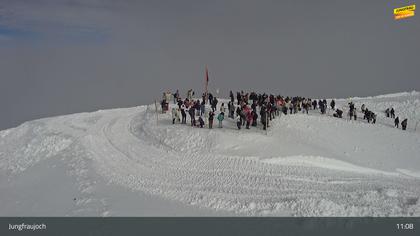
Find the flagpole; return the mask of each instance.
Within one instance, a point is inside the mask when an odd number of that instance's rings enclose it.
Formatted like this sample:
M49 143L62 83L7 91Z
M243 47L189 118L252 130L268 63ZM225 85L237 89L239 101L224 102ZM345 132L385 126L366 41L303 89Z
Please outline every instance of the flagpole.
M206 64L205 69L205 99L206 99L205 103L207 102L208 96L208 80L209 82L208 68Z

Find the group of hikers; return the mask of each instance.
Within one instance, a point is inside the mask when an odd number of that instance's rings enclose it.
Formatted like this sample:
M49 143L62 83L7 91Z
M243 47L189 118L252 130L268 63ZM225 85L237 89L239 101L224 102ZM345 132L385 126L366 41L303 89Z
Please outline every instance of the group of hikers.
M385 113L387 118L391 118L394 119L394 126L397 128L399 128L400 121L399 120L399 116L395 117L395 111L393 107L385 109ZM406 130L407 124L407 118L401 122L401 126L402 130Z
M209 129L213 129L213 122L215 118L218 120L218 127L222 129L226 111L229 118L234 120L238 129L245 127L245 129L258 126L258 117L264 131L266 130L271 120L283 113L284 115L293 114L300 112L308 114L310 110L319 110L321 114L325 114L328 108L326 99L313 100L309 98L301 97L290 97L276 96L272 94L258 94L254 92L246 93L244 91L236 92L236 97L232 91L229 92L229 101L226 107L224 102L220 104L217 98L211 93L203 93L201 99L194 99L195 92L191 88L187 93L186 98L182 99L178 90L174 93L168 92L163 93L161 104L162 112L169 111L169 101L173 99L173 103L178 106L173 106L171 112L173 125L177 122L183 124L187 124L187 113L190 118L191 126L203 128L207 124ZM376 124L376 114L370 110L363 104L360 109L363 114L363 119L370 123ZM342 118L343 114L343 110L336 108L335 100L333 98L329 104L331 108L334 112L333 117ZM348 115L350 119L357 120L357 112L354 102L348 103L349 108ZM395 118L395 128L399 126L399 118L395 116L395 110L392 108L385 111L387 117ZM401 124L403 130L406 130L407 124L407 118Z
M363 119L368 121L368 123L370 123L375 124L376 122L377 115L373 112L366 108L365 104L362 104L361 109L360 109L363 114ZM357 110L355 105L353 102L349 102L351 103L348 103L349 110L348 112L348 116L350 120L357 120ZM334 113L333 116L338 118L342 118L343 110L341 110L337 108ZM335 102L333 99L330 104L335 104ZM331 107L334 111L334 107L333 105Z

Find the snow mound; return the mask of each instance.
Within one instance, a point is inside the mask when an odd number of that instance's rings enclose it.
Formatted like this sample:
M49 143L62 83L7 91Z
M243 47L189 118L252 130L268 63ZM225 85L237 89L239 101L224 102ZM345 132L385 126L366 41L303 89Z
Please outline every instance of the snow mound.
M359 107L364 103L369 109L378 113L378 124L368 124L362 120L354 121L334 118L329 115L322 116L313 110L310 114L284 115L273 120L267 136L261 129L237 130L233 120L226 118L223 129L202 129L180 124L172 125L170 114L160 114L157 123L154 108L147 106L108 110L49 118L28 122L18 127L0 132L0 176L8 176L8 184L0 182L0 193L14 185L14 179L41 165L58 165L69 170L67 174L79 184L77 191L86 197L74 200L75 204L62 215L124 215L124 212L114 212L109 209L114 199L108 200L101 196L102 181L114 186L121 186L132 191L200 208L243 215L337 216L420 216L420 133L414 130L416 120L420 119L420 94L415 92L365 98L337 99L337 105L344 107L350 99ZM395 108L398 116L409 118L409 129L405 131L393 128L392 121L382 115L382 111L391 106ZM19 208L19 204L11 200L3 203ZM82 209L88 206L97 210L88 211ZM37 215L36 211L27 214Z

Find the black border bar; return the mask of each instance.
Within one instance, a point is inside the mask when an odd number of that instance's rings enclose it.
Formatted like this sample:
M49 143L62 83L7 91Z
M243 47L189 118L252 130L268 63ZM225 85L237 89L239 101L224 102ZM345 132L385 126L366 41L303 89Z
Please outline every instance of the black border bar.
M251 236L309 235L314 236L319 235L326 236L330 235L339 236L350 235L354 236L369 235L420 235L420 217L320 217L196 217L74 217L0 217L0 236L17 235L101 235L145 235L158 236L162 235L169 236L180 235L185 236L190 235L199 236L221 236L225 235L234 236ZM46 225L46 229L31 230L27 229L18 230L15 225Z

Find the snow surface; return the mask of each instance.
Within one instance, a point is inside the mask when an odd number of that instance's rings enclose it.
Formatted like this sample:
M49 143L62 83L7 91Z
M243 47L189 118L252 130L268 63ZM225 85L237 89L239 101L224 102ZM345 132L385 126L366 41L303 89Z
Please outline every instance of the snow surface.
M267 134L259 128L237 131L233 120L225 118L224 129L201 129L179 124L171 125L171 114L159 114L158 124L153 105L76 114L30 121L11 129L0 131L0 216L221 216L229 215L288 216L420 216L420 127L415 131L416 121L420 121L420 92L411 92L363 98L336 99L338 107L345 108L348 102L353 101L359 110L362 103L378 114L377 125L369 124L362 120L352 121L332 117L332 111L328 111L328 115L320 115L316 110L306 114L284 115L273 120ZM400 119L408 118L409 123L407 132L393 127L393 120L384 116L383 111L392 105Z

